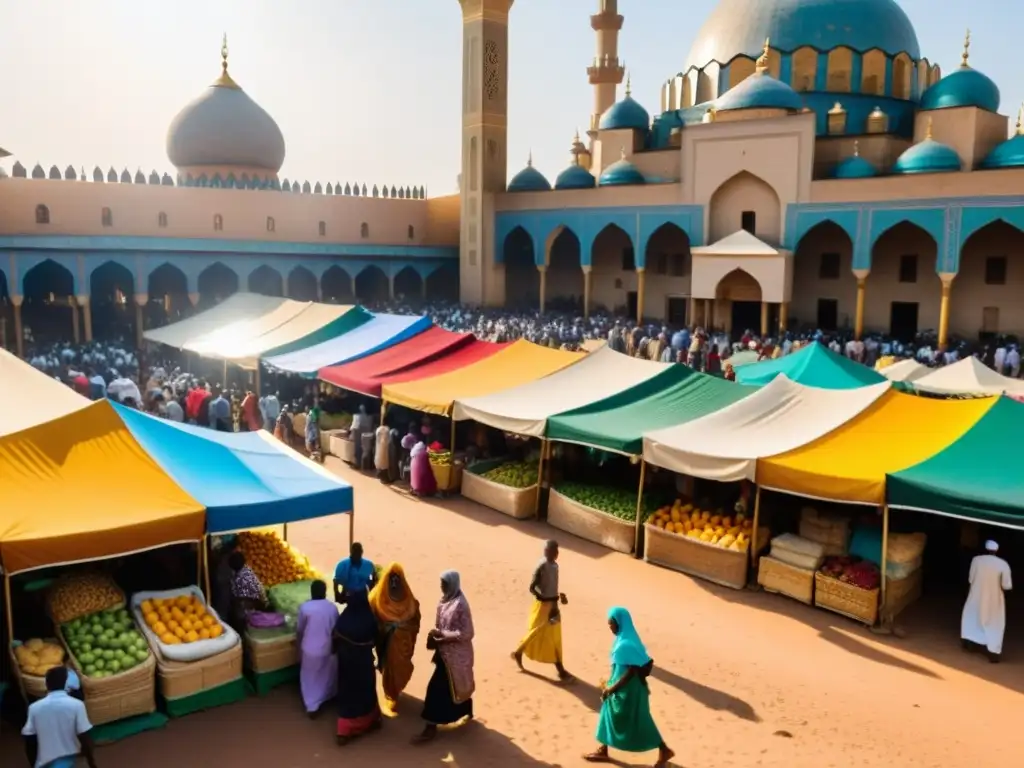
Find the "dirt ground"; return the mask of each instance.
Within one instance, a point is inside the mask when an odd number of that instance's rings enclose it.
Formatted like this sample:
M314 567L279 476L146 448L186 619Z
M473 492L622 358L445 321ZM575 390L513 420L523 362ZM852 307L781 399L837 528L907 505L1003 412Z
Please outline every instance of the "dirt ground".
M460 498L425 503L329 460L329 465L356 486L356 534L371 561L402 563L424 608L425 632L439 593L439 574L450 567L459 570L476 625L476 721L420 748L408 743L420 727L420 701L432 668L426 648L418 649L414 676L396 719L387 721L382 731L342 749L334 745L331 713L314 722L306 719L294 689L171 722L166 728L101 749L99 765L178 768L182 765L307 768L345 763L387 768L443 765L447 758L462 768L493 766L580 766L582 753L593 747L599 682L607 676L611 636L604 621L609 606L627 606L657 666L651 683L653 712L665 738L678 754L673 764L690 768L768 766L842 768L851 766L972 768L1020 765L1024 747L1024 641L1008 637L1005 662L997 666L959 649L957 606L918 605L906 617L907 638L880 638L841 617L773 595L721 588L620 555L533 522L519 523ZM508 657L524 630L529 607L528 578L548 536L561 541L561 585L571 601L563 611L566 664L580 679L570 688L553 684L553 670L534 667L523 675ZM290 539L326 571L346 553L348 524L343 516L289 526ZM626 766L653 765L654 753L613 756ZM3 752L16 745L4 738Z

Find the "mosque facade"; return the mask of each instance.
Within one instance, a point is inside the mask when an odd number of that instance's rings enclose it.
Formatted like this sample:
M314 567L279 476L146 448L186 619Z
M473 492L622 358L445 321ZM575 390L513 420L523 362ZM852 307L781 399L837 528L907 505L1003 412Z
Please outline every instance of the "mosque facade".
M399 297L458 298L458 195L428 198L425 188L352 181L310 183L278 178L286 153L284 137L274 119L229 75L226 39L219 77L175 117L168 130L167 154L176 174L49 167L14 164L10 177L0 178L0 342L21 352L24 325L36 330L56 321L58 337L92 340L94 315L118 315L132 324L139 339L144 328L173 318L184 306L207 306L238 289L299 299L345 302Z
M572 298L588 312L599 304L641 316L773 334L780 328L808 327L889 333L901 338L934 329L943 345L953 335L967 339L1024 331L1024 129L1001 112L999 88L971 65L969 32L960 63L946 73L921 50L913 25L895 0L722 0L701 27L682 71L665 80L658 103L643 104L632 92L617 47L626 1L599 0L591 21L597 53L586 71L595 98L587 132L572 139L567 166L549 177L529 163L506 182L507 46L513 0L460 0L465 23L460 282L463 301L493 305L528 303L543 308L557 298Z

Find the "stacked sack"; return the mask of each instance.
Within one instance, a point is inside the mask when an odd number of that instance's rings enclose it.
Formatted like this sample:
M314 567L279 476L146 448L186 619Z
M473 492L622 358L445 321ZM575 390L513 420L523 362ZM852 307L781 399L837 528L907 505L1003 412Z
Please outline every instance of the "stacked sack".
M770 557L796 568L812 572L818 570L825 558L825 547L819 543L791 533L785 533L773 538L771 542Z
M890 533L888 539L886 572L889 579L897 581L907 578L917 572L922 567L924 550L927 542L927 535L923 533L912 533L906 534Z
M850 535L849 519L843 516L824 514L811 507L806 507L801 510L799 531L802 538L821 544L824 549L825 556L844 556L848 554Z

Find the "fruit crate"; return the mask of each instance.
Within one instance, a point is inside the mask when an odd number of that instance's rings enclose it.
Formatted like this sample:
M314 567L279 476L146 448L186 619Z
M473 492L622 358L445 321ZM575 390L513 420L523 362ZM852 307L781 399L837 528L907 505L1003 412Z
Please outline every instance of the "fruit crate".
M879 589L866 590L825 575L820 572L815 572L815 583L814 605L843 615L871 626L877 622L879 608Z
M257 675L299 665L299 653L296 634L292 632L276 632L272 630L256 630L248 629L245 635L245 646L246 666Z
M551 488L549 496L547 522L554 527L613 550L627 554L634 551L635 522L624 520L602 511L579 503Z
M648 523L646 527L644 559L648 562L682 572L717 584L735 589L742 589L747 585L748 572L747 563L749 556L748 550L737 551L728 549L668 531Z
M462 474L461 483L461 495L466 498L516 519L525 519L533 517L536 511L539 488L538 483L525 488L516 488L489 480L477 473L481 471L487 471L502 462L491 462L486 464L482 463L466 469Z
M759 584L768 592L785 595L808 605L813 605L814 597L815 571L797 567L770 556L766 556L759 559L757 579Z
M159 658L157 664L157 674L161 697L167 699L174 699L188 696L226 684L242 677L243 669L243 659L242 644L238 643L229 650L196 662L182 663Z

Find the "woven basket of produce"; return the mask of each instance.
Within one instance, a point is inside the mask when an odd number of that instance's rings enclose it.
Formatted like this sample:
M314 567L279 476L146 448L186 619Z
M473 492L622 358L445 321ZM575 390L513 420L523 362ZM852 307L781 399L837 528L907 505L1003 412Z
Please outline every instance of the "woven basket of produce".
M461 484L461 492L462 496L516 519L525 519L535 516L539 488L538 481L538 468L536 464L516 463L495 463L478 464L468 468L462 473Z
M849 519L841 516L823 514L810 507L802 509L799 530L799 535L803 538L822 545L825 556L840 556L847 555L850 537L850 530Z
M646 561L666 567L734 589L743 589L747 582L748 550L725 547L661 528L655 524L647 523L644 556Z
M126 602L125 594L107 574L91 571L85 571L66 574L59 578L50 589L47 595L47 612L56 625L60 625L81 617L109 609L123 607Z
M864 589L818 571L815 576L814 605L840 614L872 626L876 623L878 617L879 589Z
M220 686L241 678L243 671L243 645L239 643L226 651L199 661L188 663L173 662L158 656L157 667L157 675L161 695L167 699L176 699Z
M28 698L36 699L44 697L47 693L45 682L45 674L50 668L61 665L65 657L64 646L56 639L41 640L37 638L21 643L15 642L9 649L9 654L13 663L12 667L18 674L23 695Z
M548 504L548 523L554 527L616 551L628 554L634 551L636 495L632 495L632 510L628 506L628 501L618 489L604 489L573 484L564 484L557 489L551 488ZM577 498L586 498L590 503L583 503ZM600 504L602 510L590 504Z
M762 586L765 591L785 595L808 605L813 605L814 598L815 571L796 567L770 556L760 558L758 568L758 584Z
M321 578L312 567L308 559L272 531L247 531L238 534L237 540L240 551L244 554L246 562L266 588L281 584L307 579Z
M299 654L296 636L294 632L285 631L277 632L273 630L257 630L250 628L245 635L245 648L248 666L254 673L261 674L274 671L299 664Z
M463 471L462 461L453 458L452 452L447 450L430 450L428 454L429 463L434 476L439 492L457 492L460 488Z

